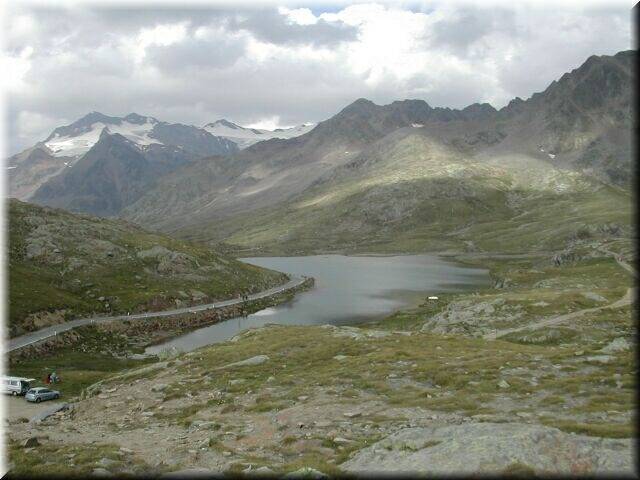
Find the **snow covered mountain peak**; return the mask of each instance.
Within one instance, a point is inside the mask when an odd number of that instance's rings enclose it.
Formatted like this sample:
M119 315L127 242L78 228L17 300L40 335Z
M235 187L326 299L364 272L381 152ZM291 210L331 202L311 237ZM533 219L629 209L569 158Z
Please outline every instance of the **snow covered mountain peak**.
M274 138L288 139L302 135L311 130L316 125L312 123L306 123L295 127L285 128L279 128L274 130L250 128L241 126L225 119L221 119L214 122L206 124L203 129L216 136L225 138L236 143L241 150L260 141L267 140Z
M91 112L72 124L55 129L49 137L45 140L44 145L51 151L53 156L65 156L78 157L84 154L98 141L103 130L107 128L108 133L118 133L139 146L155 143L162 143L151 135L154 128L159 122L151 117L146 117L132 113L123 118L106 116L98 112Z

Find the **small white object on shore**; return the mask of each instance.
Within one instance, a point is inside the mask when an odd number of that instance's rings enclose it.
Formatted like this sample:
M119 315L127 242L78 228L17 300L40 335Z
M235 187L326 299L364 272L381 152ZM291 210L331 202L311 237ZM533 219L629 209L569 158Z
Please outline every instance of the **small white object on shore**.
M431 300L438 300L438 297L436 296L429 296L428 299Z

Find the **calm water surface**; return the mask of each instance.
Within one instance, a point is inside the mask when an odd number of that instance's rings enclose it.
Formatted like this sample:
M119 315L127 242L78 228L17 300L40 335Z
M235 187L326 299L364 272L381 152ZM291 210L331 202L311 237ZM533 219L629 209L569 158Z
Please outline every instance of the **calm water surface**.
M315 278L315 286L312 290L298 294L291 302L257 312L247 317L230 319L217 324L201 328L158 345L147 348L146 353L157 353L163 349L174 347L182 351L189 351L202 346L227 340L245 329L272 323L291 325L311 325L324 324L345 325L378 319L402 308L421 301L425 296L448 292L472 290L490 283L488 270L464 267L431 255L368 256L317 255L300 257L261 257L240 259L244 262L299 276L305 275Z

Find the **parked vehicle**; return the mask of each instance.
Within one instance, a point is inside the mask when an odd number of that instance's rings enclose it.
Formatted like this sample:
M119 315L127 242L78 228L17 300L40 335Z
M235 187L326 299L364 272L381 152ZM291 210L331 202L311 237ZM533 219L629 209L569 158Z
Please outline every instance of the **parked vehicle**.
M46 400L57 399L61 396L59 391L49 389L45 387L36 387L38 388L33 388L27 391L25 398L27 401L39 403Z
M30 378L7 376L2 376L0 379L0 392L5 393L11 394L15 396L21 395L25 395L27 391L31 388L31 382L35 381L35 378Z

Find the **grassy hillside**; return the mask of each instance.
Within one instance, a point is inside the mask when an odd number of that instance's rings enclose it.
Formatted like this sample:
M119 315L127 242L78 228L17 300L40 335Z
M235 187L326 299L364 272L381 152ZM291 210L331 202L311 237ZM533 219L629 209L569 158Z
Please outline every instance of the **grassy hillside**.
M40 207L11 199L8 207L9 229L9 331L12 336L50 324L93 313L105 314L161 309L233 297L241 291L259 291L285 281L284 274L248 265L227 257L208 247L173 239L166 236L149 232L125 222L71 214L61 210Z
M488 158L471 156L428 133L408 129L375 145L292 201L216 223L182 230L180 234L192 239L224 241L241 249L261 248L264 252L292 253L325 250L399 252L483 250L497 252L552 251L560 249L580 235L621 237L630 235L631 215L631 198L629 192L603 183L578 172L563 169L536 155L505 155Z

